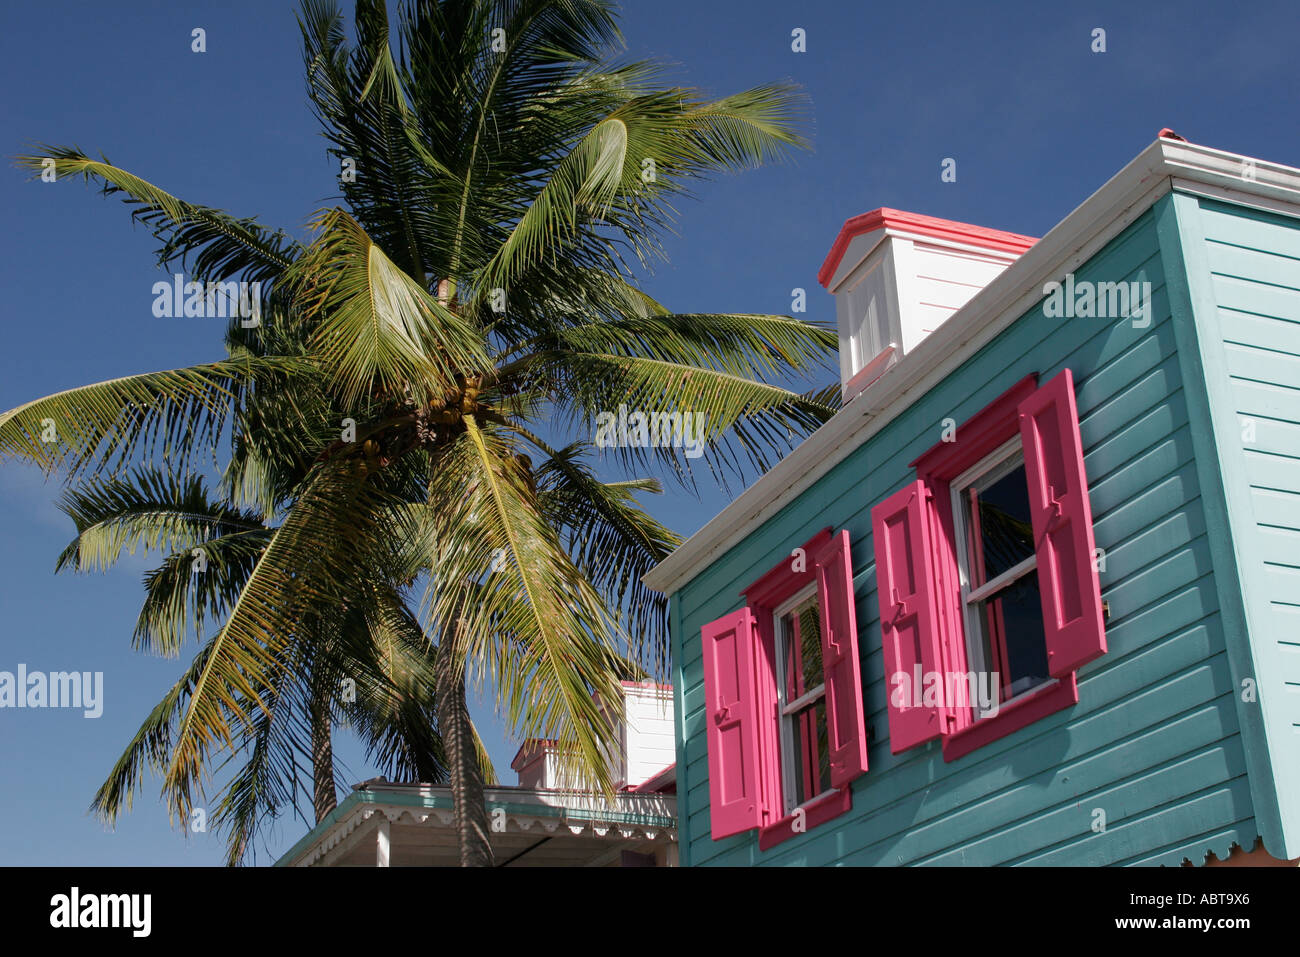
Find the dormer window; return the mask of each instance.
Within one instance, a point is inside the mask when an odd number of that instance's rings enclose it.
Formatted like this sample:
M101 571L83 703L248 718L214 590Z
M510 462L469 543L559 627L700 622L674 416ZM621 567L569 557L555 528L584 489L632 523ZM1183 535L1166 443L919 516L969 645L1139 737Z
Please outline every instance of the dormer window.
M868 272L850 289L843 296L851 366L855 372L867 366L889 342L889 310L884 300L886 291L878 262L875 269Z
M871 384L989 283L1036 241L1029 237L883 208L847 221L820 272L819 281L836 296L842 391L846 402Z

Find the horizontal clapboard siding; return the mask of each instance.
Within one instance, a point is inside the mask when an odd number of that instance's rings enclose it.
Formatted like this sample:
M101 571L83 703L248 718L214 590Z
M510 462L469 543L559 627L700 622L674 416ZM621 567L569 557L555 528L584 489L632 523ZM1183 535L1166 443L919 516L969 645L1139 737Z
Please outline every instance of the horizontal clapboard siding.
M1214 315L1197 319L1210 348L1219 348L1216 380L1207 384L1210 400L1220 402L1218 442L1241 578L1252 653L1265 725L1265 740L1286 836L1285 855L1300 855L1300 220L1200 199L1193 226L1202 242Z
M686 863L694 865L1174 863L1254 840L1253 818L1193 453L1191 431L1153 215L1149 211L1076 272L1076 280L1151 282L1151 326L1137 329L1129 320L1046 319L1038 308L1017 322L674 596L674 648L678 693L680 838ZM907 463L939 440L944 418L962 422L1032 371L1045 381L1067 365L1074 372L1098 544L1105 552L1102 593L1109 605L1108 654L1079 673L1080 703L948 764L936 742L895 756L890 754L870 509L913 477ZM872 730L869 771L854 784L851 812L762 853L752 832L717 842L711 840L700 640L701 625L741 606L740 590L826 525L850 530L867 720Z

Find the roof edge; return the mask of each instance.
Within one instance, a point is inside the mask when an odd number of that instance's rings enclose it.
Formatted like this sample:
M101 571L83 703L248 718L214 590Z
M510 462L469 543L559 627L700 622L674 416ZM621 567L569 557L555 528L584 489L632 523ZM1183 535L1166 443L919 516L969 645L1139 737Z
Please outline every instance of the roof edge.
M1057 279L1084 262L1176 185L1180 190L1199 191L1235 202L1300 215L1300 169L1196 144L1161 138L1150 144L907 355L860 394L642 578L647 587L668 595L678 590L704 566L714 561L842 461L848 454L1040 300L1043 283Z
M653 827L675 836L678 823L676 815L676 795L655 793L619 792L611 802L599 791L532 789L507 786L489 786L484 789L484 800L489 809L501 808L513 816L523 815L560 820L569 823L603 822ZM277 867L292 867L314 853L332 832L348 823L356 813L372 813L385 808L403 813L425 810L451 811L454 807L449 785L383 782L360 787L346 796L324 820L316 825L272 864Z
M854 238L879 229L893 229L950 241L1020 254L1037 242L1036 238L961 222L942 219L921 214L882 207L846 220L818 272L817 277L820 284L826 288L839 267Z

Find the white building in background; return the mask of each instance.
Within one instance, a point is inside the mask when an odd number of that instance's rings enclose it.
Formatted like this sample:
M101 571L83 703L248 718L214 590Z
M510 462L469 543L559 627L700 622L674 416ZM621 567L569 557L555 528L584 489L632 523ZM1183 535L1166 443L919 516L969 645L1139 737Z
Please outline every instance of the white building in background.
M619 790L612 801L590 787L573 786L579 782L553 741L527 740L510 764L518 775L518 785L486 788L485 795L496 866L677 866L675 759L671 687L650 682L625 682L615 713L616 752L610 756ZM448 786L390 782L380 777L358 785L321 824L316 826L278 861L276 866L457 866L459 859L451 795Z
M637 791L674 768L675 752L671 687L650 682L626 682L622 683L623 695L612 721L616 730L616 747L609 757L616 785L620 790ZM520 748L510 766L517 772L520 787L543 789L585 789L579 777L566 767L565 757L554 741L531 739Z

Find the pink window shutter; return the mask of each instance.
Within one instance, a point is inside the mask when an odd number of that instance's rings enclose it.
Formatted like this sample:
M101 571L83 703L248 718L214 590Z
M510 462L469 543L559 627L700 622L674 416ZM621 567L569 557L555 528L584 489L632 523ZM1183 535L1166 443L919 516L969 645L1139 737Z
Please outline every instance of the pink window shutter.
M755 618L747 607L704 625L702 631L706 734L708 758L712 838L716 840L760 826L762 815L761 776L755 667L756 643Z
M823 666L828 724L831 782L834 787L842 787L867 770L868 754L856 626L856 617L849 535L848 530L842 530L815 555L822 620Z
M931 551L932 547L925 484L918 479L871 509L887 694L891 752L897 753L938 736L944 731L940 706L921 704L924 673L941 671L941 637Z
M1094 536L1072 375L1067 368L1019 404L1019 420L1024 449L1050 675L1061 678L1106 652L1106 645L1098 574L1094 562Z

